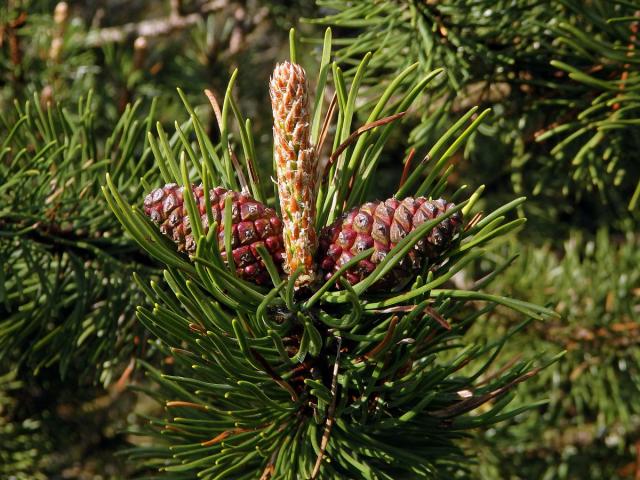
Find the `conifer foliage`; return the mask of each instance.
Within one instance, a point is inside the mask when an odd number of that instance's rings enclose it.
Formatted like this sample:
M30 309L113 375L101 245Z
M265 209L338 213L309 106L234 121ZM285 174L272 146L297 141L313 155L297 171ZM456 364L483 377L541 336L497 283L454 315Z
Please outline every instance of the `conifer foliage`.
M133 155L142 154L139 142L149 125L138 120L141 104L130 106L105 140L98 140L91 96L81 99L75 112L52 103L42 106L37 95L32 100L0 114L0 119L7 128L0 149L0 295L0 362L18 362L33 372L56 365L63 378L70 369L75 376L108 384L120 374L136 349L135 330L135 305L143 301L140 291L129 281L133 270L146 277L156 272L156 265L123 236L121 227L110 214L100 190L99 179L108 168L123 191L138 191L141 187L131 180L142 173L148 153L138 162L131 161Z
M488 183L489 205L513 191L533 196L521 211L532 220L515 241L523 257L495 254L493 267L511 257L515 264L489 288L534 302L542 301L554 306L561 319L525 329L524 343L511 342L513 354L568 351L564 360L520 388L519 393L525 403L545 392L551 394L551 406L540 406L533 415L518 418L485 436L490 447L474 473L483 478L630 478L638 475L638 422L632 399L637 389L637 350L635 343L638 312L637 267L633 266L633 250L637 248L640 189L638 81L640 6L639 2L594 0L437 1L318 0L325 11L311 22L347 29L351 34L341 42L337 57L351 66L345 73L348 78L356 78L356 58L368 51L374 51L368 94L380 90L381 78L394 79L393 71L418 59L423 73L431 70L433 64L447 66L448 76L424 103L410 141L418 145L433 141L455 116L471 102L492 107L497 114L468 141L457 172L461 182L479 178ZM476 325L475 334L483 337L517 321L503 311ZM458 277L458 285L465 286L469 280Z
M67 478L395 478L595 478L622 480L639 476L639 242L638 81L640 5L629 0L317 0L154 0L82 2L10 0L0 3L0 477L22 479ZM304 54L292 44L286 61L283 26L303 15L347 34L335 41L306 25ZM126 455L112 455L130 441ZM533 193L528 202L512 194Z
M165 408L165 416L152 420L138 432L151 443L128 452L141 471L167 478L338 478L445 478L464 471L469 452L462 451L459 441L471 429L488 426L528 408L508 409L511 389L546 365L532 358L513 362L504 372L491 372L492 362L516 327L504 336L469 344L464 335L469 326L495 308L511 308L526 321L555 315L548 309L482 291L501 272L502 266L466 289L452 288L451 278L484 253L484 246L521 225L521 220L507 221L507 214L524 200L518 199L483 217L474 211L482 186L469 195L463 187L448 197L456 205L438 209L403 233L375 267L352 285L345 273L366 263L376 248L365 248L341 262L331 275L302 278L318 265L312 235L371 198L370 186L386 141L402 115L440 72L434 70L413 86L405 81L417 66L409 66L387 85L359 129L352 124L361 81L371 57L366 55L353 82L346 84L341 68L331 61L331 32L327 30L312 107L305 116L301 68L296 65L296 44L291 46L291 62L277 66L272 78L277 186L268 194L269 180L258 175L251 123L243 118L232 92L239 72L232 74L221 108L212 92L208 93L220 127L220 144L214 144L205 133L198 114L182 96L190 119L177 127L178 142L171 146L162 127L148 139L164 183L182 185L184 208L189 219L202 219L197 196L192 194L191 184L201 182L204 193L218 187L248 195L268 207L279 204L285 231L286 269L281 273L265 245L254 245L271 279L262 287L239 276L229 252L233 241L233 195L226 195L219 229L208 194L204 196L208 230L202 221L189 221L196 248L187 258L145 215L142 199L133 206L125 201L111 175L102 190L113 212L134 240L165 267L163 283L139 281L153 307L138 306L138 319L162 341L159 346L174 362L162 372L148 364L145 370L158 387L146 391ZM462 117L428 152L432 161L420 163L404 177L396 196L435 199L445 195L447 184L442 174L450 158L487 113L471 120L475 109ZM443 223L463 222L467 223L448 230L438 260L421 264L407 285L381 292L373 288L436 231L444 235ZM307 224L287 227L286 222L300 218Z
M567 351L563 361L542 372L520 389L518 399L525 404L545 393L551 401L545 407L502 425L488 440L492 447L492 459L484 462L481 469L486 472L485 478L521 475L532 478L611 478L630 478L627 472L636 470L636 442L639 429L639 405L634 400L640 392L638 346L640 339L637 317L640 312L640 271L636 267L640 261L639 237L630 231L623 238L601 229L593 239L581 232L575 232L565 242L561 254L555 252L550 242L539 248L517 246L522 256L489 289L526 297L532 301L549 302L562 317L543 324L530 324L520 336L509 343L506 350L527 354L543 350L552 353ZM508 317L490 319L485 325L477 324L476 334L518 321ZM516 246L499 249L506 257L513 254ZM545 285L544 291L538 290L537 285Z
M592 206L607 202L620 215L635 212L640 193L639 170L633 154L638 148L638 100L632 92L637 84L638 42L638 5L633 2L603 0L542 2L531 0L480 1L448 0L435 2L412 0L402 2L367 0L356 2L341 0L317 0L328 14L311 22L347 29L352 33L341 42L337 57L350 65L357 65L357 59L369 51L375 52L370 79L372 91L379 90L379 77L392 78L395 71L417 60L421 66L414 74L413 81L436 66L446 67L446 78L420 111L420 118L410 138L418 146L436 140L455 114L471 103L494 108L498 114L490 126L484 126L467 147L467 157L480 165L472 174L483 175L488 165L509 176L514 190L563 201L557 210L573 212L573 201L580 200ZM357 69L353 66L345 71L348 78L353 78ZM602 219L606 222L608 212L602 211ZM510 163L501 161L502 157L510 157Z

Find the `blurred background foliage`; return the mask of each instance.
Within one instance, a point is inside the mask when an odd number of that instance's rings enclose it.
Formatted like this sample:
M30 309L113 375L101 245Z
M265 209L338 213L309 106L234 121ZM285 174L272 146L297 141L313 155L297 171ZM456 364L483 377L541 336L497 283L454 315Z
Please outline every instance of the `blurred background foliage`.
M498 1L364 1L319 0L329 15L311 20L313 24L341 26L344 34L338 58L353 65L366 51L376 52L370 64L378 73L369 77L373 97L380 84L378 80L418 60L421 67L413 72L416 81L436 66L446 68L439 90L427 98L422 108L412 113L418 118L408 139L410 144L418 147L434 143L445 128L473 105L493 108L493 118L483 124L465 150L464 160L456 169L461 176L484 184L498 195L513 191L534 197L527 204L527 217L547 234L558 233L558 223L593 230L604 223L618 228L621 218L636 217L640 170L633 152L637 151L639 98L632 92L639 79L635 66L640 60L636 35L637 28L634 3L604 0L539 2L534 0ZM344 73L353 77L356 67Z
M540 247L520 248L521 255L497 282L491 285L491 290L553 305L562 318L545 322L532 323L506 347L516 358L536 352L558 353L565 350L565 358L552 368L544 370L520 389L518 401L526 403L544 397L551 401L530 415L523 416L488 433L484 439L489 448L480 456L486 460L480 467L484 478L633 478L637 471L637 446L640 430L640 410L636 400L640 390L640 326L638 322L640 270L637 266L640 260L639 239L635 232L613 237L606 229L600 229L594 236L576 231L566 239L561 249L556 249L550 240ZM490 329L503 329L516 321L503 315L498 315L477 326L475 334L481 335ZM515 249L515 242L495 252L495 261L505 261Z
M637 478L640 467L640 423L637 396L640 385L640 262L638 225L640 193L640 73L639 2L625 0L503 0L358 0L279 1L273 0L110 0L60 3L42 0L8 0L0 5L0 446L0 474L23 478L120 478L128 469L113 453L128 442L125 426L156 407L144 397L124 392L126 383L144 384L131 359L166 360L136 323L132 309L144 301L131 279L133 270L152 279L159 267L125 237L98 190L106 171L119 164L118 188L133 202L140 199L139 177L156 186L144 133L157 122L170 127L185 116L175 89L178 85L205 120L209 135L216 137L215 120L201 92L207 87L222 96L232 70L241 65L236 95L246 116L253 119L260 161L271 162L270 106L264 90L274 62L287 56L287 30L304 18L300 62L311 69L317 61L323 26L333 27L338 60L352 66L368 51L374 52L365 85L372 100L386 80L411 63L420 62L411 81L417 82L433 68L444 67L438 86L402 120L405 134L392 137L377 180L381 198L394 191L410 148L416 148L415 160L473 105L494 110L453 161L452 184L485 185L486 211L517 194L530 197L520 212L530 220L519 234L455 282L463 286L475 281L495 264L512 258L511 266L491 284L492 292L554 307L562 319L530 324L506 346L514 356L567 350L564 358L517 389L522 404L548 397L550 403L472 440L479 445L475 478ZM472 336L509 329L515 320L499 308L484 322L473 327ZM356 70L344 69L348 80ZM47 105L61 105L48 114Z

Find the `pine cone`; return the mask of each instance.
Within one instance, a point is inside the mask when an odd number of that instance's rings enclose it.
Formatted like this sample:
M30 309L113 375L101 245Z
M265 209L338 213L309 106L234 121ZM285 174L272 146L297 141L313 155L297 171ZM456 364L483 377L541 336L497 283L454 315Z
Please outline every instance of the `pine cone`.
M282 234L282 223L274 210L265 206L247 195L227 190L221 187L217 187L209 191L214 222L218 222L219 245L223 258L226 258L224 243L224 217L225 199L227 195L232 195L232 249L232 253L238 277L260 284L268 283L270 277L255 247L263 243L271 254L276 265L281 265L284 257ZM144 211L155 223L160 225L160 231L178 244L178 251L195 252L196 244L191 231L190 221L183 200L184 189L176 184L168 184L163 187L154 190L144 199ZM202 227L206 233L209 227L205 204L204 187L191 185L196 205L199 210Z
M270 81L270 95L272 104L274 123L274 149L279 195L284 227L283 236L286 254L285 269L290 275L299 267L303 268L302 273L298 279L298 286L309 284L315 279L315 265L313 260L317 244L315 228L316 176L316 155L314 149L310 144L310 131L306 77L304 70L298 65L285 62L276 66Z
M434 219L455 206L442 199L432 201L422 197L416 198L408 197L401 201L394 198L383 201L370 202L351 210L321 232L318 254L320 267L326 280L346 262L364 250L374 247L374 251L369 259L363 260L346 272L346 278L351 284L355 284L367 277L385 257L393 247L416 228L423 223ZM398 289L404 287L424 265L424 260L434 260L447 248L462 222L461 213L455 213L437 225L423 238L418 241L413 249L383 278L374 284L373 289Z

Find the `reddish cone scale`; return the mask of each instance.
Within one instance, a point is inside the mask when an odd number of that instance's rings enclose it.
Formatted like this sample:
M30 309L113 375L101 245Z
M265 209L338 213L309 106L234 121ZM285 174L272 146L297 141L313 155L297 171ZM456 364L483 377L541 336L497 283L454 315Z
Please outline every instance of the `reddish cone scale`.
M273 209L267 207L247 195L217 187L209 191L213 220L218 223L219 245L223 258L226 258L224 243L224 213L225 199L228 195L232 195L232 252L237 274L241 278L260 284L267 284L271 280L256 248L263 243L270 253L276 265L280 267L284 257L282 234L282 223ZM160 225L160 231L178 244L178 250L193 253L196 247L183 197L184 189L176 184L169 184L154 190L144 199L144 211L156 224ZM204 231L208 232L209 224L206 212L204 190L202 186L191 186Z
M373 247L374 251L369 258L361 261L346 272L346 278L351 284L355 284L367 277L394 247L418 226L439 216L455 206L442 199L430 200L423 197L415 198L410 197L400 200L393 198L383 201L369 202L350 211L321 232L318 254L318 262L326 279L352 258L363 251ZM404 287L424 265L424 261L436 259L448 246L462 223L462 215L457 212L434 227L430 232L417 242L413 249L383 278L374 285L373 289L396 289Z

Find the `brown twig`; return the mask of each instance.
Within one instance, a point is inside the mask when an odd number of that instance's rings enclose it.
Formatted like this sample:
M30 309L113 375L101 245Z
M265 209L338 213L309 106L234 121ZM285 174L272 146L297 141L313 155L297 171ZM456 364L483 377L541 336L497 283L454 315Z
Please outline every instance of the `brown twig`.
M171 408L181 407L188 408L192 408L203 411L207 411L207 408L204 406L196 403L184 401L169 401L167 402L166 402L165 406Z
M318 158L321 158L321 153L328 134L330 124L336 109L335 109L337 102L337 94L334 94L328 108L327 113L324 119L320 134L316 144L315 149ZM317 178L322 179L322 181L326 183L329 179L325 175L326 169L330 162L330 156L325 159L318 162L318 167Z
M384 309L380 309L370 310L370 312L378 314L397 313L397 312L406 313L410 312L414 310L416 306L414 305L398 305L400 306L389 307Z
M319 137L315 147L317 154L320 155L327 137L328 132L331 121L335 112L335 108L337 103L337 93L334 93L329 105L327 112L325 116Z
M207 334L206 333L206 329L202 326L194 323L189 323L189 328L192 332L199 333L203 335Z
M260 478L260 480L268 480L272 478L272 474L273 474L275 470L275 465L274 467L276 457L279 450L276 449L272 454L270 459L263 472Z
M215 437L209 440L200 443L201 447L206 447L214 445L224 440L230 436L251 431L257 430L257 428L253 428L249 429L245 428L236 428L234 429L228 430L221 433Z
M243 192L250 193L249 185L243 172L238 159L234 151L232 150L229 144L228 148L232 163L236 174L237 174L239 182Z
M215 94L210 89L205 89L204 93L207 97L211 105L218 124L219 129L222 135L223 123L221 110ZM236 155L228 143L228 149L234 168L236 172L243 191L250 192L248 183L243 173Z
M246 160L246 161L248 169L248 173L251 180L257 187L259 190L261 184L260 177L258 173L257 168L255 164L253 159L247 155Z
M386 334L382 341L371 350L362 356L366 359L370 359L375 357L381 353L391 341L393 337L399 318L396 314L391 320Z
M637 35L639 28L638 22L636 21L631 23L630 27L631 33L629 39L628 50L626 56L629 57L633 56L634 51L635 47L635 43L637 39ZM620 82L619 86L620 92L618 96L622 95L625 88L625 84L628 78L629 72L630 64L626 64L623 66L624 70L621 75ZM618 110L621 104L617 103L612 106L612 110ZM634 17L640 17L640 11L636 11Z
M25 25L27 18L27 12L23 11L14 20L3 25L0 23L0 47L2 47L6 36L8 42L9 52L9 57L14 68L12 74L13 81L18 83L21 78L20 66L22 62L22 53L19 36L16 31Z
M215 94L210 90L206 88L204 92L207 97L211 105L213 110L220 130L222 130L222 124L223 126L221 110Z
M483 212L479 212L474 215L474 216L468 223L464 228L465 233L466 232L475 226L483 217Z
M260 364L267 374L279 385L291 395L292 402L297 403L299 399L298 396L292 386L279 375L275 371L263 356L253 349L250 349L251 352L256 361Z
M520 361L523 355L519 354L514 356L504 365L493 373L487 374L487 376L481 379L476 385L476 387L488 384L492 379L500 377L514 365L519 361Z
M349 135L349 137L341 144L338 147L331 155L328 164L332 165L342 152L347 148L362 134L371 129L388 124L400 118L406 114L406 110L364 125L360 127Z
M125 390L126 387L129 382L135 366L135 357L131 357L130 361L118 380L115 384L115 390L119 393Z
M349 136L336 150L331 156L327 165L331 166L344 150L351 144L363 133L369 130L389 123L403 116L407 112L405 111L383 118L360 127ZM348 188L343 205L343 209L346 209L348 204L348 199L350 198L357 173L355 170L349 178Z
M442 315L433 308L429 306L426 306L424 311L446 330L450 331L452 327L451 326Z
M332 428L335 418L334 418L337 401L337 382L339 367L339 362L341 350L342 338L337 336L337 348L336 359L334 364L331 391L332 399L327 412L327 418L323 435L321 440L320 449L311 475L309 480L316 480L318 477Z
M429 415L440 418L451 418L470 411L487 402L505 393L518 384L537 374L541 368L537 367L523 374L511 381L507 384L484 395L478 396L473 396L442 409L434 411L428 412Z
M405 182L408 177L409 172L415 152L415 148L411 148L411 149L405 161L404 167L402 173L401 178L399 182L398 189L399 189L403 186Z
M125 24L120 26L103 28L91 31L88 34L85 41L88 47L99 47L109 43L122 43L141 36L146 37L157 37L172 33L179 30L184 30L191 27L200 22L205 14L222 9L230 4L228 0L215 0L205 3L195 12L184 15L180 14L180 2L171 1L172 8L169 16L132 23Z

